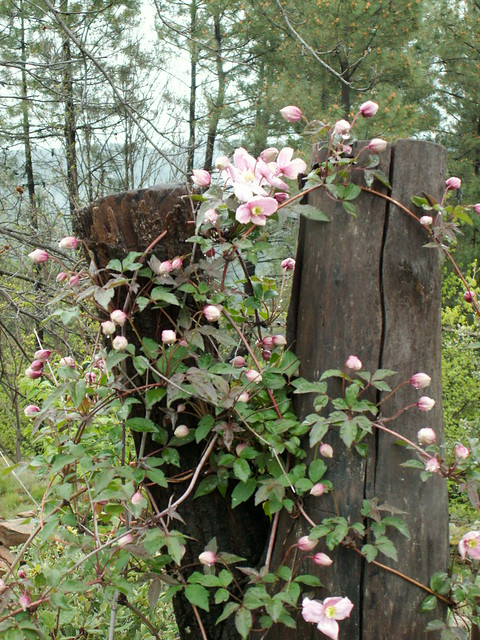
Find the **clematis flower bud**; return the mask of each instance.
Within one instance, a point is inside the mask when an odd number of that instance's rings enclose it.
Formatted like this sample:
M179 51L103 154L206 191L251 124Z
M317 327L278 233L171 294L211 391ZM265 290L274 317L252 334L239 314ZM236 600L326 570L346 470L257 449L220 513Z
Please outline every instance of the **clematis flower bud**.
M469 290L464 293L464 300L469 303L473 303L474 300L476 296L476 293L473 291Z
M49 255L45 250L39 249L37 249L27 255L34 263L41 263L46 261L49 259Z
M122 548L128 545L133 543L134 541L133 537L131 533L127 533L120 537L116 542L117 546Z
M68 236L63 238L59 241L59 247L63 249L75 249L77 246L79 242L78 238L72 236Z
M101 323L101 329L102 333L106 336L112 335L114 334L116 330L116 326L114 322L110 320L108 320Z
M214 209L209 209L205 212L204 217L204 222L214 225L217 223L218 219L218 212L213 208Z
M302 111L296 106L290 105L280 109L280 113L285 120L292 123L299 121L302 117Z
M18 600L18 602L21 608L25 611L27 610L31 603L31 600L27 593L24 593Z
M62 271L57 274L56 279L57 282L62 282L66 280L67 276L67 274L66 273Z
M322 456L328 458L332 458L334 453L333 450L332 446L326 443L323 443L320 447L319 451Z
M47 349L38 349L34 354L34 356L35 360L39 360L43 362L47 361L51 354L51 351Z
M110 320L115 323L115 324L123 327L127 319L127 316L125 312L119 309L116 309L110 313Z
M287 343L286 338L282 335L275 335L273 336L272 337L273 345L276 347L281 346L285 346Z
M17 577L20 579L26 579L27 577L27 575L24 569L19 569L17 573Z
M0 579L0 593L2 593L8 588L6 583L5 583L3 579Z
M25 376L32 380L37 379L42 376L42 370L35 370L30 367L28 367L25 371Z
M287 258L282 261L281 266L285 271L294 270L296 262L293 258Z
M137 490L133 495L131 498L131 502L133 505L137 505L141 503L143 499L143 498L142 494L140 490Z
M41 360L35 360L30 364L30 368L34 370L35 371L41 371L43 368L43 364L45 363Z
M425 470L434 473L438 472L440 468L440 465L439 461L435 458L431 458L426 462L425 466Z
M455 455L457 459L466 459L470 455L470 451L467 447L462 444L457 444L455 447Z
M176 339L176 335L175 331L171 330L163 330L161 335L161 339L164 344L170 345L175 343Z
M59 362L59 366L68 366L72 368L76 367L75 366L75 361L72 357L68 356L67 357L61 358Z
M177 257L173 259L171 263L172 267L172 270L177 270L182 268L183 264L182 258L178 257Z
M285 192L278 192L273 195L273 196L277 203L281 204L287 200L289 196L289 194Z
M456 190L460 188L461 184L461 179L457 177L454 176L447 179L445 184L446 184L447 191L448 190Z
M201 169L196 169L198 170L193 170L193 174L192 179L193 183L200 187L207 187L211 182L211 177L209 172L205 170Z
M350 123L347 121L343 119L341 119L335 123L333 130L333 134L336 135L345 135L349 134L351 127Z
M161 262L158 268L158 275L166 275L172 271L173 271L173 264L171 261L167 260Z
M297 542L297 546L300 550L308 552L309 551L313 550L317 545L318 544L318 540L312 540L307 536L302 536Z
M229 158L226 156L221 156L217 158L215 162L215 166L217 170L222 171L228 168L231 164Z
M208 322L214 322L218 321L222 314L220 307L213 305L206 305L203 310L203 314Z
M263 150L260 154L260 159L267 163L267 164L274 161L280 151L277 148L271 147Z
M420 224L425 227L428 227L432 225L433 223L433 218L430 216L422 216L419 220Z
M366 101L360 105L359 110L362 116L366 118L372 117L373 116L377 113L379 106L378 104L372 101Z
M362 369L362 363L358 357L354 355L350 355L347 359L345 363L345 367L354 371L358 371Z
M433 444L436 440L436 434L434 430L430 428L426 427L419 430L417 436L419 443L423 445L428 445Z
M245 372L245 374L247 378L250 382L254 382L255 384L259 384L262 380L262 376L259 371L253 370L249 370Z
M245 366L246 362L244 357L240 356L235 356L230 362L231 365L236 368L241 368Z
M248 392L247 391L243 391L239 396L238 395L237 402L241 402L246 403L249 401L250 397Z
M480 215L480 203L478 203L474 205L474 212L479 215Z
M96 382L97 378L97 376L95 372L89 371L91 372L86 372L84 376L84 379L87 384L93 384Z
M333 563L333 561L327 554L319 552L314 555L313 560L316 565L325 567L327 566L331 566Z
M73 288L74 287L78 286L80 280L80 276L78 274L74 274L70 277L69 282L69 286Z
M373 153L380 153L386 149L388 145L387 141L384 140L379 138L375 138L370 141L370 142L368 146L369 150Z
M317 497L321 496L325 492L326 488L324 484L320 483L317 483L313 485L313 486L310 490L310 495Z
M114 350L119 351L125 351L128 345L128 341L126 337L122 336L116 336L113 340L112 345Z
M271 359L272 353L270 350L266 349L265 348L262 352L262 358L264 361L268 361Z
M189 428L185 425L178 425L174 431L174 436L177 438L184 438L188 436L190 432Z
M203 565L206 566L211 566L215 564L217 559L215 554L211 551L205 551L201 553L200 553L198 557L199 562Z
M410 383L414 388L418 389L422 389L430 385L431 381L431 377L424 373L420 372L413 375L410 379Z
M417 406L419 410L424 411L430 411L435 405L435 400L431 398L424 396L422 396L417 402Z
M267 349L269 349L273 348L274 344L273 345L273 340L272 336L265 336L262 340L263 347Z
M24 408L24 413L27 417L31 417L37 414L40 410L38 406L34 405L28 405L28 406Z

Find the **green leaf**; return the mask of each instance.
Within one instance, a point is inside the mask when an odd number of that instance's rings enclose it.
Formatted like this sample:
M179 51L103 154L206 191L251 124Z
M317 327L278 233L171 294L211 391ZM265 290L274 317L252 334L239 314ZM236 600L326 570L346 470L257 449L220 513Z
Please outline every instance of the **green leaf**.
M437 572L431 577L430 582L430 588L437 593L441 595L445 595L449 593L451 588L451 582L449 577L447 573L443 572Z
M215 474L202 479L197 488L193 497L195 499L207 495L212 492L217 488L218 482L218 478Z
M149 469L146 473L147 477L159 486L164 487L168 487L168 483L163 472L159 469Z
M113 287L108 289L100 288L95 289L94 294L94 299L103 309L107 310L109 302L111 301L113 297L115 292Z
M310 464L308 468L308 475L312 482L315 483L319 481L323 476L327 470L327 466L325 462L321 459L316 459L318 460L313 460Z
M280 389L286 386L286 381L282 373L276 373L272 371L268 371L263 373L262 374L262 382L264 386L270 389Z
M379 550L382 553L387 557L397 561L398 559L396 548L391 540L385 536L381 536L375 540L375 545Z
M257 486L257 481L253 478L249 478L246 483L240 482L238 483L232 492L232 508L234 508L251 497L255 491Z
M346 212L350 215L354 217L358 216L357 215L356 207L354 203L348 201L344 201L343 203L343 207Z
M164 398L166 394L166 389L163 387L156 387L146 391L145 396L146 405L147 409L149 409Z
M435 609L437 605L437 600L436 596L432 595L429 595L424 599L420 605L419 610L421 613L431 611Z
M246 459L237 458L233 465L233 470L236 477L243 482L246 483L251 474L251 470L249 465Z
M235 626L242 639L246 639L248 637L250 630L252 626L252 615L250 611L244 607L240 607L235 614Z
M188 584L185 588L185 595L189 602L195 606L200 608L208 612L209 610L209 601L208 603L209 595L208 590L202 586L197 584Z
M409 533L408 526L405 521L400 518L393 516L388 516L382 519L382 524L396 528L399 532L407 538L410 539L410 535Z
M311 382L303 378L298 378L293 380L289 383L295 388L294 394L314 393L321 394L325 394L327 390L327 382L318 382L320 381Z
M357 185L353 183L349 183L346 187L343 195L343 199L349 201L353 200L358 197L358 196L361 192L361 188Z
M389 189L392 189L392 187L387 176L386 177L385 173L378 169L372 169L370 172L380 183Z
M311 205L295 205L292 209L307 219L315 221L330 222L330 218L323 212L317 208Z
M347 420L341 424L340 429L340 436L347 448L350 448L354 441L357 434L357 427L354 420Z
M375 546L370 544L366 544L361 549L362 553L364 553L366 558L368 562L370 562L374 560L378 554L378 550Z
M321 587L323 586L321 582L317 576L309 575L310 574L306 574L304 575L300 575L296 577L294 581L298 583L304 584L311 587Z
M151 298L155 301L160 301L165 302L170 305L174 305L179 306L179 302L177 299L177 297L165 288L160 286L153 288L151 294Z
M126 426L134 431L139 432L155 432L157 429L157 425L151 420L146 418L140 417L131 418L126 421Z
M220 622L221 622L228 618L230 615L239 609L240 605L236 603L230 602L225 606L225 607L221 615L220 615L216 621L217 626Z
M107 270L121 272L122 270L122 265L120 260L116 259L111 259L113 260L110 260L106 267Z
M203 416L198 425L195 432L195 437L197 444L206 437L211 430L214 424L215 420L212 415L207 414Z

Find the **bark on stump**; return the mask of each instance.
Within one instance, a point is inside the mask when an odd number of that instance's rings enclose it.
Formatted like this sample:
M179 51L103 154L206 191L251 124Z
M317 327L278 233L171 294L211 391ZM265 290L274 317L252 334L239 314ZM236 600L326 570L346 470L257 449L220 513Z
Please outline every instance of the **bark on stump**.
M435 428L440 444L443 439L441 391L441 259L439 251L422 247L429 240L424 228L396 206L384 199L363 192L357 201L358 217L354 219L320 190L310 194L308 201L330 215L331 223L323 223L302 219L292 297L288 320L289 340L301 362L301 375L315 381L326 369L341 368L349 354L358 355L367 371L383 368L398 371L398 381L409 379L412 374L423 370L432 376L432 386L420 393L407 384L382 406L382 413L389 417L424 394L436 399L436 407L427 414L411 408L390 426L415 442L418 429L427 425ZM390 435L378 431L368 439L369 451L364 461L355 453L348 451L332 429L324 440L333 446L334 455L329 464L328 478L335 484L335 494L307 499L305 509L317 524L325 517L340 515L352 522L361 521L362 499L377 496L380 505L386 503L405 511L411 539L391 533L398 551L398 563L379 555L378 561L428 586L431 574L448 568L448 504L446 482L437 476L422 484L418 470L399 466L413 454L396 444ZM340 638L351 640L424 639L427 620L444 616L442 608L428 614L420 614L417 609L427 593L389 572L365 561L349 549L340 547L332 554L321 542L315 551L326 551L334 560L333 566L316 571L324 586L314 597L348 596L355 606L349 619L340 622ZM440 200L445 186L446 152L442 147L431 143L402 140L381 155L381 168L390 179L393 188L391 197L413 210L410 197L425 191ZM276 547L277 560L308 529L301 517L295 522L282 513ZM314 625L307 625L298 614L297 638L314 638L319 634ZM313 412L312 399L300 395L296 407L300 419ZM290 640L293 632L281 628L268 637L274 640ZM375 181L372 188L385 193L386 189ZM312 573L313 562L306 561L303 566ZM339 385L333 395L342 395Z
M192 208L185 186L180 184L170 184L107 196L76 212L75 219L75 231L86 243L95 262L99 283L108 279L104 270L111 259L123 259L131 251L143 251L166 229L168 234L154 248L153 253L161 261L190 254L193 246L186 241L194 232ZM184 562L194 564L208 542L216 536L219 549L248 558L253 565L259 562L267 536L267 523L262 511L249 502L231 510L229 499L222 498L218 491L193 501L191 495L178 510L185 524L175 520L172 526L191 537ZM149 308L134 318L140 336L151 338L160 343L162 330L172 328L163 313ZM214 623L224 608L220 606L212 606L209 613L202 611L201 615L209 640L232 640L238 637L232 617L218 626ZM182 640L198 640L201 636L191 605L180 595L174 599L174 609ZM172 467L171 474L176 476L195 469L202 454L203 444L191 443L180 448L181 467ZM168 505L169 491L155 485L148 488L161 510ZM152 408L150 418L154 423L165 426L165 410L159 403ZM189 477L184 481L173 484L176 499L183 494L190 481ZM144 456L158 449L159 445L148 434ZM120 291L111 308L121 308L125 298L125 291ZM176 318L178 307L167 307L170 317ZM190 427L195 427L191 417L181 420ZM134 434L138 454L141 434ZM133 411L143 411L143 405L135 405ZM129 340L136 342L133 333L126 333ZM132 369L129 373L134 377L139 375ZM238 580L246 580L240 574Z

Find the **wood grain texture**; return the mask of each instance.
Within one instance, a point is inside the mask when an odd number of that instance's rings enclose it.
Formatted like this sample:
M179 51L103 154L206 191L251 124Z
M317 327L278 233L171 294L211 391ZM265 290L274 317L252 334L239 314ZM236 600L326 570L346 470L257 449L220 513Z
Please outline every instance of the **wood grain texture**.
M309 202L330 215L331 223L302 220L291 304L288 320L288 337L301 361L301 375L315 381L325 369L342 368L347 356L354 353L361 359L366 370L386 368L398 371L397 381L408 380L413 373L425 370L434 381L427 393L437 400L435 410L427 414L411 409L391 426L415 440L418 429L425 425L433 426L442 441L440 338L440 265L438 251L422 248L428 238L425 230L414 220L384 199L364 193L357 200L358 217L354 219L320 190L309 195ZM335 485L335 494L305 500L305 508L314 522L337 513L352 522L361 520L362 499L377 496L380 504L387 503L405 511L412 540L393 535L399 554L398 564L380 555L377 560L426 584L433 573L448 567L448 506L445 482L438 477L422 484L417 471L399 466L410 454L394 443L392 437L378 432L368 438L369 452L364 460L345 448L338 435L332 431L324 439L335 448L328 475ZM340 622L341 637L349 640L424 639L428 615L418 613L418 606L426 594L398 577L367 563L349 549L340 548L332 554L321 541L316 550L326 552L334 558L334 565L316 571L325 586L314 597L348 596L355 605L350 619ZM400 141L381 155L381 168L390 178L393 185L392 196L409 207L411 195L425 191L440 199L443 192L446 158L445 149L427 142ZM287 548L309 529L301 517L296 521L282 515L275 558L281 557ZM415 402L421 394L407 385L381 408L387 417L406 404ZM298 617L297 638L313 638L319 632ZM312 412L312 399L301 395L295 407L300 418ZM291 631L278 629L268 638L284 640L291 637ZM340 395L340 384L329 382L329 395ZM315 573L313 562L306 560L303 567ZM377 182L372 188L385 192Z

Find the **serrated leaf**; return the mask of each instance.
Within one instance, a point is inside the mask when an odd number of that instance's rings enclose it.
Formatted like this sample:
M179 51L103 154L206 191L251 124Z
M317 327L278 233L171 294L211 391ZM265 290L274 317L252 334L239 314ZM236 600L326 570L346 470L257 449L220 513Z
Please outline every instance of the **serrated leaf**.
M198 425L195 432L195 437L197 444L206 437L211 430L214 424L215 420L211 414L203 416Z
M367 544L363 546L361 550L365 555L367 561L370 562L374 560L378 554L378 550L375 546L370 544Z
M379 550L382 553L387 557L397 561L398 557L396 549L393 543L390 539L385 536L381 536L375 540L375 545Z
M361 192L361 188L357 185L353 183L349 183L346 187L344 191L343 198L343 200L351 201L358 197L358 196Z
M392 516L388 516L382 519L382 524L396 528L399 532L407 538L410 539L410 535L409 533L408 526L405 521L399 518Z
M162 581L159 579L153 579L149 587L148 594L148 600L150 608L154 611L159 598L162 591Z
M243 482L246 483L251 474L251 470L249 465L246 459L237 458L233 465L233 471L236 477Z
M212 492L217 488L218 484L218 477L215 475L211 475L201 480L194 494L193 499L195 499L207 495Z

